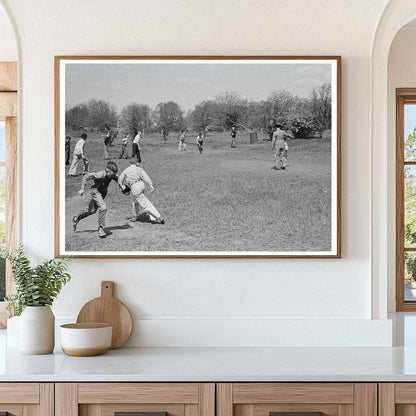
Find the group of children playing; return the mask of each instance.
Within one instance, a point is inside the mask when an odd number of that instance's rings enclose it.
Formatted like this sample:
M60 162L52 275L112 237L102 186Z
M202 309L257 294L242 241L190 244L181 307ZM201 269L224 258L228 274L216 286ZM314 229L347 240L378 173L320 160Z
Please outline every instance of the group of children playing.
M80 189L78 193L81 197L84 193L87 183L91 180L91 198L86 207L72 219L73 228L75 232L80 221L85 218L98 212L98 236L104 239L107 235L105 228L105 221L107 210L107 206L104 200L107 195L109 186L112 181L116 181L123 194L132 194L132 201L133 221L144 215L153 224L165 224L164 218L144 194L147 183L152 194L155 190L151 178L139 165L141 161L140 152L140 133L133 139L133 153L130 166L123 170L121 174L117 177L118 167L115 162L109 161L104 170L93 172L88 172L88 160L83 152L87 136L84 132L76 144L71 165L68 174L70 176L76 176L77 168L81 159L84 164L83 177ZM287 165L287 138L294 138L278 125L273 131L272 148L276 162L276 170L285 170ZM127 148L128 136L122 140L122 151L119 158L128 158ZM196 139L198 150L202 155L204 134L199 133ZM178 151L186 151L185 133L181 132ZM231 146L234 149L236 135L235 126L231 132L232 141Z
M105 201L110 183L113 181L117 183L123 194L127 195L132 194L132 205L133 215L132 220L135 221L145 216L147 220L154 224L164 224L165 222L162 216L154 206L144 194L147 183L152 194L155 189L151 179L147 173L139 165L140 161L136 159L137 153L132 157L130 166L123 170L123 172L117 177L118 167L116 163L112 161L107 162L105 169L100 171L92 172L88 172L88 160L84 153L84 146L87 139L87 134L83 133L74 150L72 163L67 176L77 176L76 172L78 165L81 160L84 162L84 168L82 181L80 190L77 192L81 196L84 194L87 183L92 181L91 188L91 198L85 208L72 218L73 231L76 232L79 222L83 219L98 212L98 236L104 239L107 235L105 228L105 222L107 210L107 205Z

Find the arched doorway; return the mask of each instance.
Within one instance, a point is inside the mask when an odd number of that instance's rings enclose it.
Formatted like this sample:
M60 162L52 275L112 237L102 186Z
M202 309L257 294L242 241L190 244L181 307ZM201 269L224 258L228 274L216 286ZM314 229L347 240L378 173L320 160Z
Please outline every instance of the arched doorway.
M412 0L393 0L388 3L380 20L374 39L371 55L371 128L372 152L371 162L372 194L371 216L372 220L371 256L372 260L372 319L386 319L388 308L387 303L389 287L389 271L392 267L391 263L395 257L395 252L391 250L389 225L395 220L395 209L391 209L391 198L395 199L394 192L389 186L391 174L395 176L395 171L391 172L391 163L389 163L388 142L388 58L391 44L396 34L400 28L416 17L416 3Z

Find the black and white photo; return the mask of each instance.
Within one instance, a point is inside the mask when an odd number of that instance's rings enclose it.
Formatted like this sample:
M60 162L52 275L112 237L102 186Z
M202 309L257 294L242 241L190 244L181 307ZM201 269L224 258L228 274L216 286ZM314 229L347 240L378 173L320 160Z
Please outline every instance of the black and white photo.
M341 100L340 57L90 57L63 56L55 58L56 106L56 256L120 257L340 257L340 146Z

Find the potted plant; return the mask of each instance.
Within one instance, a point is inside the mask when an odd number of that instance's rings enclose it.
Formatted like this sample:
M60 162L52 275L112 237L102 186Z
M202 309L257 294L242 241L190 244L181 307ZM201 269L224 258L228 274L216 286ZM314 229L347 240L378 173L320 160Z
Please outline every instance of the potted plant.
M19 339L19 352L26 354L47 354L52 352L54 348L54 340L55 318L51 309L51 305L63 287L70 279L67 266L67 258L46 260L33 268L23 246L19 246L15 251L0 250L0 257L9 259L16 287L16 293L5 297L8 307L15 315L20 316L19 321L20 332Z

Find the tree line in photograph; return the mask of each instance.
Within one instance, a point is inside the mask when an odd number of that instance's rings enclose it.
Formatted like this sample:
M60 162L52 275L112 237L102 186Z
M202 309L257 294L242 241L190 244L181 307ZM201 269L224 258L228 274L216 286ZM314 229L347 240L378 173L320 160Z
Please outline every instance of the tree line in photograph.
M122 135L130 134L134 137L139 131L150 133L160 132L166 140L170 132L190 131L215 131L219 132L230 130L232 126L241 127L249 131L261 131L270 135L277 124L283 125L286 130L290 130L296 138L306 138L313 134L321 135L326 130L331 128L331 83L325 82L319 87L312 90L309 98L302 98L283 89L272 91L266 100L256 101L245 99L235 92L223 92L216 95L214 99L200 101L192 110L185 112L177 102L173 101L161 102L154 108L142 103L132 103L126 106L119 112L114 105L104 100L94 99L66 108L65 123L67 129L80 130L87 128L109 133L115 137L119 130Z
M405 247L415 247L416 243L416 178L414 168L411 166L405 166L404 197L405 202L404 206L405 214L404 234L405 240ZM416 281L416 256L412 253L406 253L405 258L405 279L409 281ZM416 153L416 126L411 134L409 134L405 141L405 153L404 157L406 161L413 160Z

